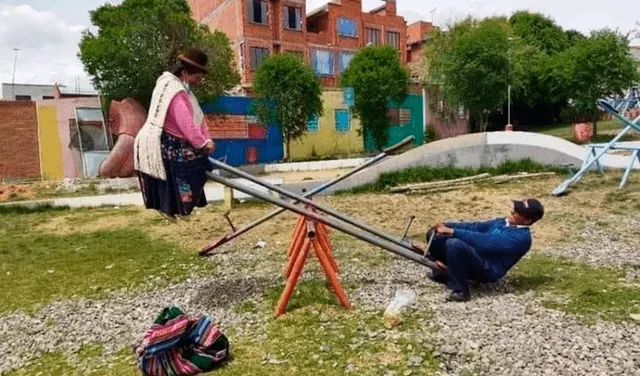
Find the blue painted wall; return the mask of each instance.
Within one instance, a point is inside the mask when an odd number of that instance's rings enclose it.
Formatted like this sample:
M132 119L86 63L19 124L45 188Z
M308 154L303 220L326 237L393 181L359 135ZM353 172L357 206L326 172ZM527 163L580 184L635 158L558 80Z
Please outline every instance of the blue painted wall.
M269 163L282 160L284 154L282 133L275 124L269 124L267 128L267 139L215 139L216 149L213 154L214 158L220 160L226 159L226 163L235 166L247 165L246 153L247 155L247 148L254 147L258 149L258 159L257 163L261 164L265 163ZM255 114L252 110L255 100L247 97L234 97L222 96L213 101L200 105L205 114L251 115Z

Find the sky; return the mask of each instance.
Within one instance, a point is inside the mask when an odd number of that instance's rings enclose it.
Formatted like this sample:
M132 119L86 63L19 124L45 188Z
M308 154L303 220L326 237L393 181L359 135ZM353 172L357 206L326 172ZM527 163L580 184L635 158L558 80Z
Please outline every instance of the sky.
M78 45L83 31L90 27L89 11L107 3L118 4L120 0L0 0L0 82L12 82L14 73L16 83L48 84L61 83L73 89L92 90L91 82L78 58ZM575 29L587 34L591 30L607 27L625 32L640 27L636 24L640 19L640 2L636 0L615 0L610 3L592 0L403 0L397 0L398 12L410 23L420 20L431 21L440 26L444 26L469 15L479 18L496 15L509 15L518 10L527 10L541 13L552 18L564 29ZM382 4L381 0L363 0L363 9L367 11ZM327 0L307 0L307 12L323 5ZM631 44L640 46L640 40L636 39Z

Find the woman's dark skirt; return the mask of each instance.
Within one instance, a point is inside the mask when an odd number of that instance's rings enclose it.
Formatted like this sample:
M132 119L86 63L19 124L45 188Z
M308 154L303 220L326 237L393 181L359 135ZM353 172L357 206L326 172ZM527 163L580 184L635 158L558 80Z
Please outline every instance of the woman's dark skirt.
M160 180L143 173L138 172L141 189L146 208L155 209L170 217L181 216L188 216L195 207L203 207L207 205L207 201L204 190L206 179L206 172L213 169L205 151L195 148L186 140L174 136L164 132L161 137L162 157L166 174L166 181Z

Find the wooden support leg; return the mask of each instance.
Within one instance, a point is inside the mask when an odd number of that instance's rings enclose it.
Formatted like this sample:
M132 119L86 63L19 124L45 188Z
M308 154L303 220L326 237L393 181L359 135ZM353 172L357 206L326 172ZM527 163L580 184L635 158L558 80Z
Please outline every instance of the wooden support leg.
M302 273L311 245L311 242L306 237L301 250L297 255L294 266L289 276L284 290L281 296L275 312L276 317L277 317L285 313L287 305L290 299L294 289Z
M302 248L304 243L307 238L307 221L305 217L300 217L302 218L300 227L295 238L294 239L290 248L290 253L288 259L288 261L283 274L285 279L289 278L290 274L294 267L294 265L297 260Z
M351 305L342 286L337 278L337 275L334 271L331 263L329 260L328 250L324 249L323 247L317 239L313 239L312 242L314 249L322 267L324 273L333 289L336 296L343 307L347 309L351 308Z
M318 231L317 237L318 241L323 248L327 252L331 266L335 273L339 275L339 267L334 257L333 256L333 252L332 247L327 231L326 227L323 225L317 225Z

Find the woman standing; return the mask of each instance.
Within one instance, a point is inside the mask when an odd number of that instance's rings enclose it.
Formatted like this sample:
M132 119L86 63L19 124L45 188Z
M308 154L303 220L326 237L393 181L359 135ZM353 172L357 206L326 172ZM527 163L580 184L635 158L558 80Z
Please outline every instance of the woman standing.
M206 66L208 59L204 51L191 47L185 54L178 57L178 61L172 72L164 72L158 79L152 95L150 108L145 124L137 135L134 144L134 161L146 208L155 209L170 219L187 216L191 213L194 207L203 207L207 205L204 189L206 181L206 171L212 169L207 156L215 149L204 120L204 115L190 87L199 85L207 71Z

